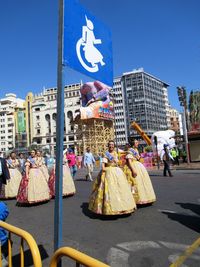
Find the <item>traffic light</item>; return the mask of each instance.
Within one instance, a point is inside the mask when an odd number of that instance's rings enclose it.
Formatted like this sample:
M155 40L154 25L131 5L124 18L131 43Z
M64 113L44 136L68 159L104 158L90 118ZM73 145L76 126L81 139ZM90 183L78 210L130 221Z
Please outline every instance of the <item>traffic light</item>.
M177 87L177 91L179 100L181 106L183 106L187 107L187 97L186 90L184 86L180 87Z
M186 108L187 108L187 95L185 87L183 87L183 103Z

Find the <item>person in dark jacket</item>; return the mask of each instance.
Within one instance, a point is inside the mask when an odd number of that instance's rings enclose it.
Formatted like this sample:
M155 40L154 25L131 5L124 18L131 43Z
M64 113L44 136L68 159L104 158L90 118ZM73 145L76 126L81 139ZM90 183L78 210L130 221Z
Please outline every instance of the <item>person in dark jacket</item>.
M174 177L173 176L170 169L170 158L173 162L174 160L168 148L169 145L168 144L164 144L163 147L163 151L162 149L160 158L162 162L163 160L164 165L163 174L163 176L167 176L167 172L168 172L170 177Z
M2 189L2 184L7 184L7 180L11 179L10 178L10 174L7 166L6 160L4 158L0 157L0 194Z

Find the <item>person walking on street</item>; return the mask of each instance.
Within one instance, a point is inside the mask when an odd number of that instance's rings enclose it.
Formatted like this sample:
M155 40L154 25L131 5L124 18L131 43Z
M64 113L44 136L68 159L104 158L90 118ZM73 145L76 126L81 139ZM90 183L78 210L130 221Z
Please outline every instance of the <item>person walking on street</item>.
M72 177L74 178L76 174L77 170L76 160L76 156L74 152L70 147L66 156L66 157L68 161L68 165L70 169Z
M173 164L176 164L176 152L175 148L172 148L170 151L170 153L173 158Z
M84 167L87 169L86 180L88 180L88 177L90 181L93 181L92 176L94 166L95 160L92 153L91 154L90 149L88 146L86 150L87 151L84 155Z
M179 151L177 147L175 147L176 156L175 160L177 165L179 165Z
M19 155L19 159L18 159L20 163L20 171L23 176L25 173L25 168L26 170L25 166L26 160L24 157L23 153L20 153Z
M173 176L170 169L170 158L173 162L174 160L168 149L168 145L166 144L164 144L163 149L161 152L161 156L160 157L164 164L163 176L167 176L167 171L170 177L172 177L173 177Z
M187 155L186 150L183 150L181 153L182 158L183 162L183 163L187 163L187 159L186 161Z
M108 144L108 149L105 153L103 158L102 169L99 173L93 184L92 192L90 196L88 209L94 213L104 215L120 215L133 213L137 209L136 204L131 191L130 186L124 173L122 169L118 165L119 160L117 152L115 150L115 146L114 141L110 140Z

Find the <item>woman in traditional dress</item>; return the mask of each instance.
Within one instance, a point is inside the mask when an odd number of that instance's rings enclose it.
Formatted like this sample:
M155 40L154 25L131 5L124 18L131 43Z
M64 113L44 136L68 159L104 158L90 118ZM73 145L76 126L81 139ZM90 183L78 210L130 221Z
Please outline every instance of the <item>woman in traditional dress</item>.
M47 167L45 163L44 157L43 157L41 152L38 150L36 154L38 165L40 169L45 177L47 182L48 182L49 178L48 168Z
M93 185L93 190L89 202L89 210L95 213L105 215L119 215L132 213L136 208L136 204L133 197L128 183L125 175L122 170L118 166L118 157L116 152L114 149L114 142L109 140L108 146L108 150L105 154L102 160L102 169L96 179Z
M146 169L142 163L140 161L140 155L138 149L139 142L136 139L134 142L134 148L130 148L128 149L126 157L127 163L124 167L124 172L131 187L131 188L136 204L145 204L152 203L156 201L156 197L154 191L149 175Z
M67 196L74 195L76 191L74 183L69 166L68 165L68 161L64 155L63 160L63 190L62 194L63 196ZM52 198L53 197L55 197L55 181L56 177L55 172L55 166L50 176L49 182L49 186Z
M9 170L10 176L10 180L8 180L6 185L3 185L1 193L0 198L6 198L4 199L11 198L15 198L17 195L22 176L19 170L20 166L19 160L17 159L16 158L16 154L13 152L12 152L7 160L7 165Z
M17 202L20 203L24 204L28 203L28 204L44 202L48 201L51 198L47 180L40 167L40 161L37 159L35 150L32 150L30 156L27 160L25 165L26 167L26 173L23 177L21 181L17 197Z

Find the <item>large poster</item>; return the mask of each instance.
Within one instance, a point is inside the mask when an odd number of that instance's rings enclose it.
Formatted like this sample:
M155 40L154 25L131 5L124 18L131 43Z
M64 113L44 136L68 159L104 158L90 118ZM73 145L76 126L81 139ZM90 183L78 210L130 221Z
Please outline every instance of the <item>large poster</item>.
M22 133L26 131L26 128L25 115L23 111L18 111L17 115L18 129L18 133Z
M104 84L98 81L94 81L96 82L89 82L83 85L80 90L81 94L82 103L82 107L80 109L81 120L82 119L101 118L111 120L115 119L114 118L114 109L112 100L110 98L110 88L108 87Z

